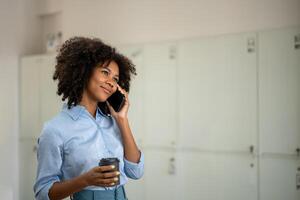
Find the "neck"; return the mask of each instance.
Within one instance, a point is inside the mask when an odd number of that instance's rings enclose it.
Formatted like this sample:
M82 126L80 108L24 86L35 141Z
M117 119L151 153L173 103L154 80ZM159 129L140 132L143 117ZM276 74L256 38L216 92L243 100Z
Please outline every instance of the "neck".
M98 103L97 101L90 97L89 96L85 90L82 96L81 102L79 103L80 105L85 107L91 115L95 118L96 116L96 111Z

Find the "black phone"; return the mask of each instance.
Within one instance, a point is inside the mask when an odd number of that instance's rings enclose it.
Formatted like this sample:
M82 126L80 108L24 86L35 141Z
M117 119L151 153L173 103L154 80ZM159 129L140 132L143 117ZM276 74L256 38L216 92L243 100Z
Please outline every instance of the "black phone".
M113 108L116 112L119 112L123 106L125 102L125 97L117 88L116 92L113 93L107 100L109 103Z

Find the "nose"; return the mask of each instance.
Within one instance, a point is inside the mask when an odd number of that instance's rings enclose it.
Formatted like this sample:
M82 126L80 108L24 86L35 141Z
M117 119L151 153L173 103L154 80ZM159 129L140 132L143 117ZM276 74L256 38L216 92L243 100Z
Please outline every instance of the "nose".
M112 89L114 86L114 84L112 79L110 78L109 77L106 81L106 82Z

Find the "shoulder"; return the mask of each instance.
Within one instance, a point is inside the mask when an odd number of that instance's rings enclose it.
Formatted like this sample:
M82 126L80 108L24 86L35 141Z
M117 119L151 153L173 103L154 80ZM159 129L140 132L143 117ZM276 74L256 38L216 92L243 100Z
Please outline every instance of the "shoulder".
M40 138L50 140L59 140L63 141L64 136L63 133L65 129L72 120L70 120L70 117L61 111L60 113L59 113L51 119L45 122L44 122Z

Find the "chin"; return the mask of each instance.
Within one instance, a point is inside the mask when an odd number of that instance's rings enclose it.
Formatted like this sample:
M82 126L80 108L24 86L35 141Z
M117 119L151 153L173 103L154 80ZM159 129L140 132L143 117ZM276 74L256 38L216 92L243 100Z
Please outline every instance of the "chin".
M97 101L100 102L104 102L110 97L106 95L100 95L96 97Z
M107 99L99 98L98 98L97 101L100 102L104 102L108 99L106 98Z

